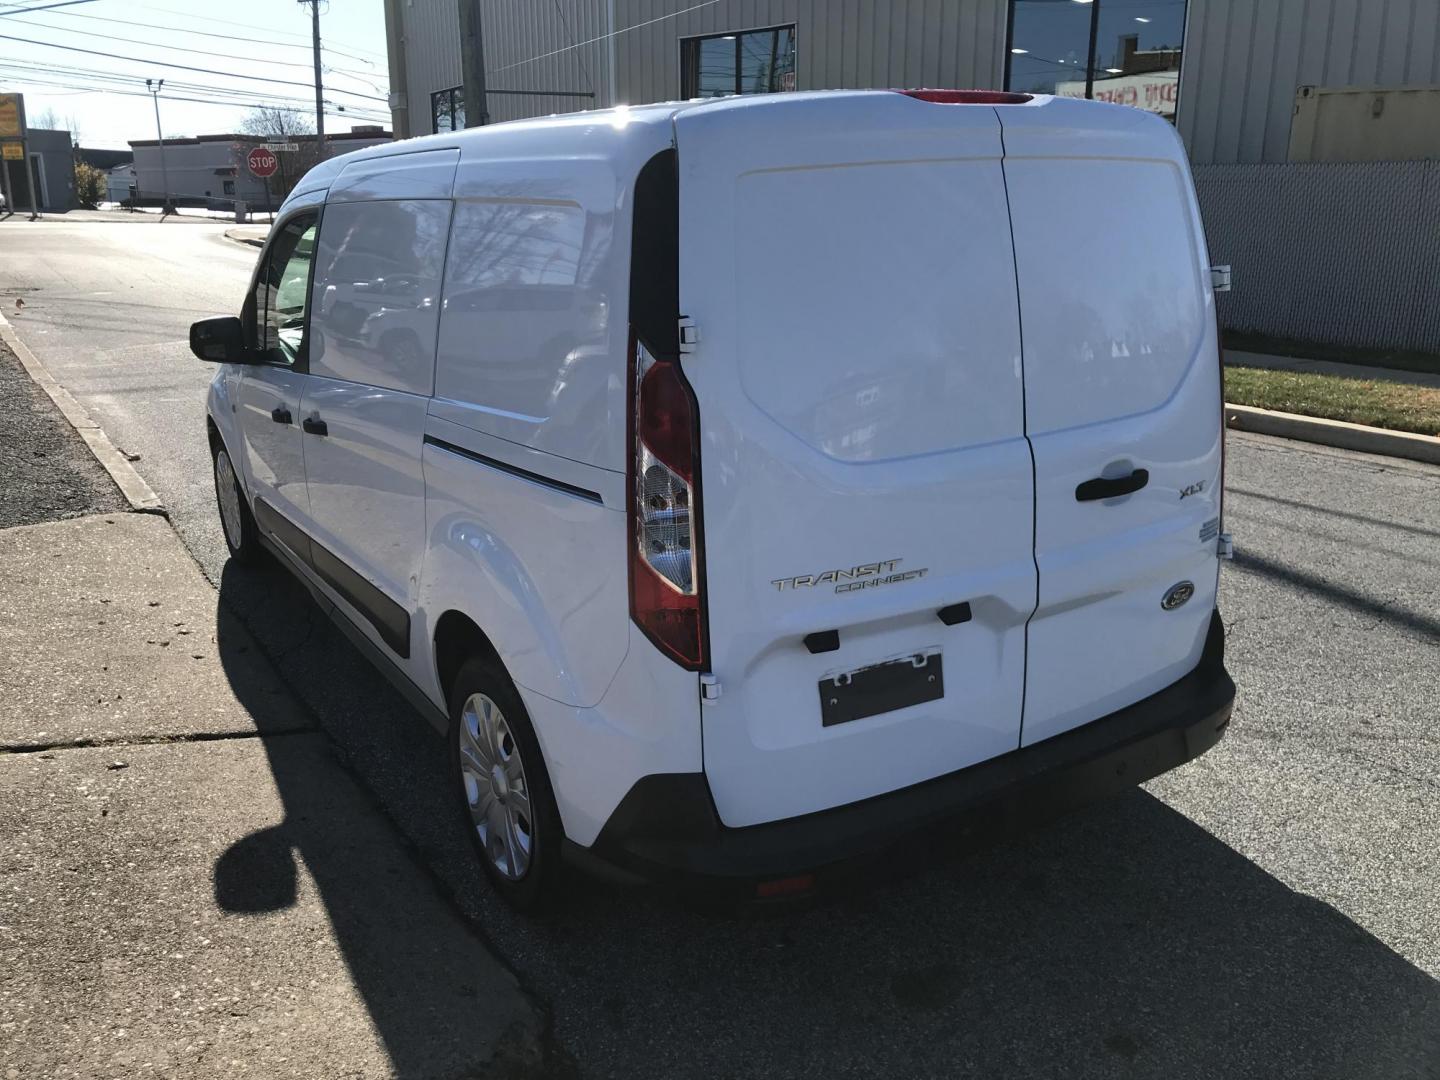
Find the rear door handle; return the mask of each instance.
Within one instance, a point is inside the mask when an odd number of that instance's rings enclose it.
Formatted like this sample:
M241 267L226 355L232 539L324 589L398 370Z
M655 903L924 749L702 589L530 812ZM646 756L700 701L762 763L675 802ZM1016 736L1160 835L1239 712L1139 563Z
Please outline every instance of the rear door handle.
M306 433L324 436L328 435L328 424L317 416L313 417L307 417L302 420L302 428Z
M1114 478L1093 478L1078 485L1075 491L1077 501L1095 501L1127 495L1140 490L1147 485L1149 477L1148 470L1136 468L1129 476Z
M272 421L281 424L290 424L294 421L291 412L282 406L272 409L271 414Z

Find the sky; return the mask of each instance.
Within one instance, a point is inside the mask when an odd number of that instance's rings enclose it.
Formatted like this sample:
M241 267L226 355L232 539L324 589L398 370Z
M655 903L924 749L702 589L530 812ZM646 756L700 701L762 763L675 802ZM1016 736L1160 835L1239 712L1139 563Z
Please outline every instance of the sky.
M30 126L49 109L62 126L78 131L82 147L124 149L130 140L156 138L155 112L144 80L165 79L158 103L165 137L233 132L253 105L294 104L313 120L314 98L309 5L292 0L70 0L0 0L0 92L23 92ZM381 123L390 127L383 0L328 0L320 5L327 132L348 130L351 125Z

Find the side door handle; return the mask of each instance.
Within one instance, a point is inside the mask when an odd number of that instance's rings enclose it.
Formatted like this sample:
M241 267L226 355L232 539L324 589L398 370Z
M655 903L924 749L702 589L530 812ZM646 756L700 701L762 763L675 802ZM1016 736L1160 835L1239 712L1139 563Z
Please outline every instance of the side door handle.
M1075 490L1076 501L1092 501L1112 498L1130 494L1140 490L1147 485L1149 477L1148 470L1136 468L1130 475L1116 478L1097 477L1080 483Z
M293 423L293 417L289 409L282 406L277 406L270 413L272 419L275 423L287 425Z
M328 435L328 424L317 416L303 418L301 426L304 432L311 434L323 436Z

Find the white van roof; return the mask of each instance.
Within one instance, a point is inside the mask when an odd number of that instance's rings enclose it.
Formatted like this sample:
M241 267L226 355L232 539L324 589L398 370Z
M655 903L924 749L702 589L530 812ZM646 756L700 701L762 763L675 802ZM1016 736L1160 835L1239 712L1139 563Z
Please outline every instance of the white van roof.
M741 123L755 116L757 109L767 115L816 98L869 98L881 94L923 94L927 91L869 90L831 90L698 99L550 115L373 145L326 160L309 171L286 201L329 187L340 173L355 163L385 157L444 149L459 149L461 162L488 159L580 157L613 161L617 172L634 171L650 157L673 144L673 119L682 112L730 113ZM1178 137L1170 126L1145 111L1109 103L1031 94L1028 101L1004 105L1008 118L1021 119L1008 110L1024 111L1024 126L1030 134L1068 134L1082 139L1164 141L1152 148L1162 156L1174 156ZM973 103L925 103L932 108L992 108L994 103L983 99Z

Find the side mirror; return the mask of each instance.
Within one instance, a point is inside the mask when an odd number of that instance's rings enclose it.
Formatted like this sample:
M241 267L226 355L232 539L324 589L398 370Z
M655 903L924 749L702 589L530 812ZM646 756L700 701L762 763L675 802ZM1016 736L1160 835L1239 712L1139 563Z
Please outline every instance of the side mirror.
M191 325L189 338L191 350L198 359L209 362L242 364L254 362L255 357L245 343L243 327L240 319L234 315L200 320Z

